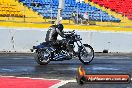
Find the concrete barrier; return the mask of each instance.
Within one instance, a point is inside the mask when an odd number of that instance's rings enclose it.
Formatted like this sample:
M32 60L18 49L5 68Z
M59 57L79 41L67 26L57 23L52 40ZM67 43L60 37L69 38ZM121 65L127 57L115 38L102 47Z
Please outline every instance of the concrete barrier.
M26 51L30 51L30 50L32 47L33 46L38 44L42 42L44 42L45 38L46 31L41 30L37 29L39 30L31 29L33 30L29 29L31 30L27 29L25 29L21 30L17 29L19 30L16 30L14 37L14 43L15 51L24 51L22 52Z
M43 29L33 28L32 29L28 28L15 28L1 27L0 30L0 51L9 51L26 52L30 52L31 47L38 44L44 41L47 29ZM83 40L82 41L83 43L87 43L91 45L94 48L95 52L103 52L104 49L108 50L110 52L132 52L132 47L131 49L132 41L132 33L122 32L115 32L97 31L76 31L78 35L79 34L80 34Z
M12 29L8 29L8 28L1 27L0 30L0 51L2 51L13 50L13 49L12 45L13 47L12 43L13 45L12 36Z
M132 33L120 32L93 32L91 40L91 44L95 50L96 51L103 51L105 49L110 51L108 52L132 52L132 47L131 49L132 41Z

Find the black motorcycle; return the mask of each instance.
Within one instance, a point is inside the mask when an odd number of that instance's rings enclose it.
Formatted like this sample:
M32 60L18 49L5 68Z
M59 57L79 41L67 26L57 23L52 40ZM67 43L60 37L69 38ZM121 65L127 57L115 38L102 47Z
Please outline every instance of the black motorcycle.
M51 42L44 42L39 45L35 46L33 46L33 50L35 50L36 56L35 58L38 64L42 65L46 65L47 64L51 61L58 61L69 60L73 58L77 58L75 57L79 58L80 61L84 64L88 64L93 60L94 56L94 51L92 47L90 45L86 44L82 44L81 40L83 39L79 37L81 36L79 35L78 35L74 32L76 31L67 31L69 32L65 32L66 37L61 40L61 44L56 45L58 46L53 46L49 43ZM75 42L77 46L77 50L75 52Z

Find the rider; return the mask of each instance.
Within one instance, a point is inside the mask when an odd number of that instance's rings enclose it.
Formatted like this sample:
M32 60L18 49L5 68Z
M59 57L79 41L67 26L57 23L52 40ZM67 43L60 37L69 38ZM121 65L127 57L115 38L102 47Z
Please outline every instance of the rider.
M59 47L62 43L62 41L61 40L57 40L58 35L60 35L63 39L66 35L64 33L63 28L65 27L61 24L56 24L58 25L54 25L50 26L50 27L47 32L46 36L45 41L50 43L52 46L56 46Z

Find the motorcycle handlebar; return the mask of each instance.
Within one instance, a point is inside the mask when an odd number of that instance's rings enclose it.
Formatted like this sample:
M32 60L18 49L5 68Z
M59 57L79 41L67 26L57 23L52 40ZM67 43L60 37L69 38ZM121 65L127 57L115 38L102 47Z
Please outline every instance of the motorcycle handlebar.
M68 31L63 33L75 33L75 30L71 31Z
M71 38L72 36L74 40L75 39L77 41L82 40L82 38L80 38L80 35L78 35L74 33L75 34L71 33L67 33L66 35L65 33L65 38L63 39L67 38Z

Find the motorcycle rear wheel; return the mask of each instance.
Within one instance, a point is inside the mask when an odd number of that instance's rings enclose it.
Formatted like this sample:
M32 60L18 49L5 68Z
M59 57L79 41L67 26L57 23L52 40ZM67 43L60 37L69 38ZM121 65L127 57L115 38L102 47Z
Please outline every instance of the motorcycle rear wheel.
M88 64L93 60L94 56L94 52L93 48L89 45L87 44L83 44L85 45L81 46L81 50L79 52L79 59L83 64L87 65Z
M44 50L39 50L36 52L37 54L35 58L36 62L41 65L45 65L49 63L50 61L50 57L49 59L50 53L48 51Z

